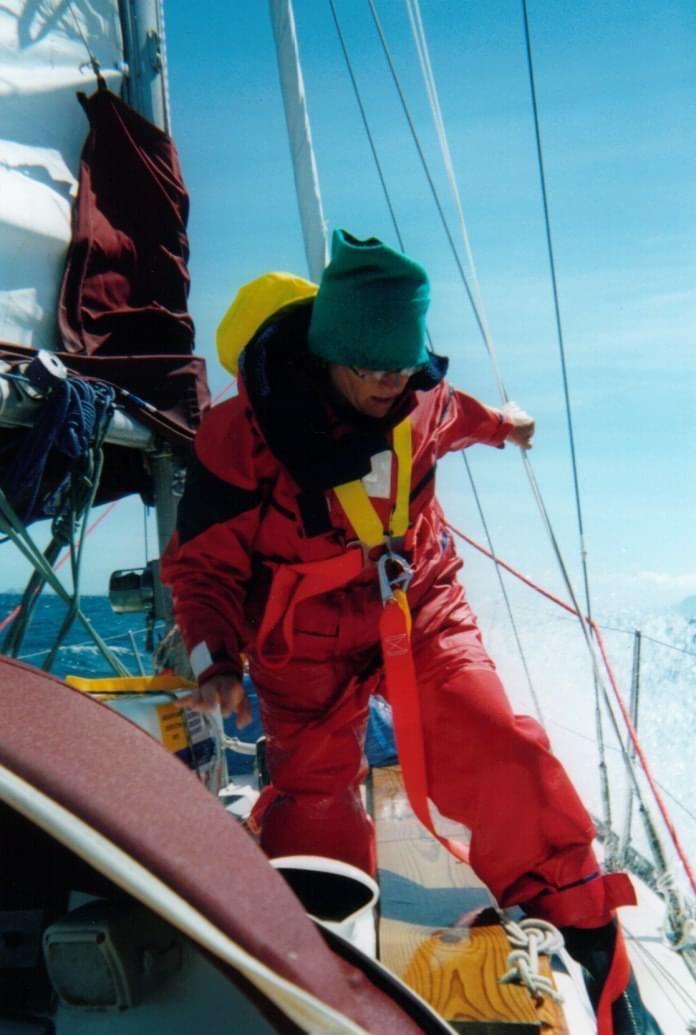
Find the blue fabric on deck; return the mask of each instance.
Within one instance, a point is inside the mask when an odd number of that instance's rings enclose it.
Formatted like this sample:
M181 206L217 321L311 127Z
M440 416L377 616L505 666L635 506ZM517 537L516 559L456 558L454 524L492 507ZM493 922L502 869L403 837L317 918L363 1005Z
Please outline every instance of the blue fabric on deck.
M252 722L242 729L238 728L235 715L223 718L223 725L226 735L237 738L245 743L254 744L263 735L258 698L254 685L246 674L243 678L243 682L252 711ZM254 771L256 757L227 749L226 753L228 770L230 776L249 774Z
M395 764L398 759L394 735L393 722L391 707L385 699L378 695L372 695L370 699L370 710L365 745L365 754L371 767L379 767Z
M379 767L396 763L397 757L392 720L391 707L385 699L374 694L370 699L370 710L365 745L365 753L370 766ZM223 724L226 736L235 737L245 743L254 744L263 735L258 698L254 685L248 676L244 676L243 681L251 707L253 719L251 725L239 730L234 715L224 718ZM227 763L230 776L249 774L254 770L255 760L253 755L247 755L227 749Z

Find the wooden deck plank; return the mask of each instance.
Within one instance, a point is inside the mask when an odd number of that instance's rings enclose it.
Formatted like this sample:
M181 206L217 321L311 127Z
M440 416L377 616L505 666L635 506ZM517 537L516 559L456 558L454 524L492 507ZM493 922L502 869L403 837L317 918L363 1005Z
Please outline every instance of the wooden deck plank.
M536 1007L526 989L514 984L500 985L499 978L506 970L506 960L511 948L496 914L489 908L494 900L469 866L458 862L430 836L413 815L404 792L399 766L372 770L370 802L376 829L380 889L379 953L381 961L431 1004L444 1018L468 1035L522 1035L527 1032L540 1032L544 1035L569 1035L560 1008L549 999ZM443 820L437 828L451 836L465 838L466 834L458 825Z

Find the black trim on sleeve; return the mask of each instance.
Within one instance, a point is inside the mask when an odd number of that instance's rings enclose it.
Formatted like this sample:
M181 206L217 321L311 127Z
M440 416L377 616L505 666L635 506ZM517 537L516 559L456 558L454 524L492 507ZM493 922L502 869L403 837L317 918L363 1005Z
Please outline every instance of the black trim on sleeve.
M416 486L410 491L409 501L413 502L425 487L434 479L436 471L436 465L432 465L426 473L420 480Z
M281 505L271 494L268 498L268 506L274 509L287 519L294 522L296 519L296 515L290 510Z
M213 525L229 520L258 506L261 502L261 493L257 490L245 490L219 478L210 472L199 460L194 459L187 473L185 490L179 505L177 517L177 527L181 543L185 543L204 532Z

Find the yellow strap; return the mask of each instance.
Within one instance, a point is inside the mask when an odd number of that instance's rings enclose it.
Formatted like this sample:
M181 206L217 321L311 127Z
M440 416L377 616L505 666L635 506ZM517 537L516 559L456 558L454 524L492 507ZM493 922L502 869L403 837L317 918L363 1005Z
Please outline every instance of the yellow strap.
M355 480L336 487L334 490L341 505L356 533L359 540L371 548L380 544L384 541L384 531L380 518L371 503L361 480Z
M412 629L412 617L406 592L399 588L393 590L393 594L396 602L404 614L406 622L407 631L410 637Z
M393 444L397 459L397 490L395 507L391 519L391 534L398 536L405 534L409 524L409 510L412 464L412 439L410 422L407 418L394 428L393 435Z
M63 680L72 687L82 692L89 693L130 694L137 693L168 692L181 689L191 689L197 687L196 683L176 675L159 675L147 676L91 678L69 674Z
M342 507L361 542L372 548L384 542L385 530L361 480L355 480L336 487L334 491ZM407 531L409 520L409 503L412 463L412 446L410 421L406 418L393 429L393 446L397 459L397 485L396 500L388 532L393 535L401 536Z

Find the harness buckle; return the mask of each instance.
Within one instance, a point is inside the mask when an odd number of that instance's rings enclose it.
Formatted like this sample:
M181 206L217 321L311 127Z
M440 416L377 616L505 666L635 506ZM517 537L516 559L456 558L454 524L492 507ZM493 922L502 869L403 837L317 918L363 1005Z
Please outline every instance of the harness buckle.
M394 598L394 590L398 588L406 592L415 574L414 570L405 558L394 552L388 547L389 552L383 554L377 561L378 574L381 597L383 607ZM387 568L390 564L398 569L394 575L389 574Z
M371 567L373 563L370 557L370 549L365 543L358 539L354 539L345 543L345 550L357 549L360 550L363 561L363 566L366 568Z

